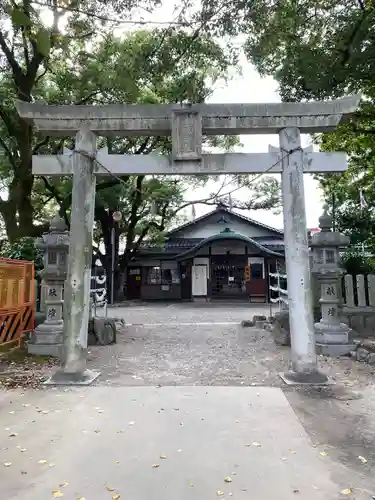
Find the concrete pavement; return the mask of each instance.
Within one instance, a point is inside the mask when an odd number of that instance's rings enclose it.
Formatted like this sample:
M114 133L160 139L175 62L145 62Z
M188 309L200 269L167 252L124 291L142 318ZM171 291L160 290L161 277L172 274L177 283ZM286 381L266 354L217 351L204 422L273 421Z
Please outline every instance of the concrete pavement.
M227 498L272 500L276 499L333 500L346 497L339 492L353 487L353 498L371 498L361 484L351 484L345 471L332 462L329 456L323 456L314 448L281 390L276 388L174 387L141 387L135 388L91 387L65 391L49 390L24 394L10 393L3 399L0 414L1 424L1 498L9 500L48 500L62 494L64 499L102 500L116 498L123 500L174 500Z

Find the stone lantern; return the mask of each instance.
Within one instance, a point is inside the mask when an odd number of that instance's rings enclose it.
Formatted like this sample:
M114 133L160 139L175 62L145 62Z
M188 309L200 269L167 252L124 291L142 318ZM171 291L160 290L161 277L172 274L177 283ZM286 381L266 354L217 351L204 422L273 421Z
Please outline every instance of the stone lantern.
M344 270L341 268L340 261L339 249L348 245L350 239L338 232L332 231L332 217L328 215L326 207L323 214L319 220L319 226L321 231L312 235L311 239L312 257L312 271L316 278L320 289L320 298L319 302L321 310L321 318L319 322L315 323L315 329L316 349L318 353L336 356L345 355L354 349L354 345L351 341L351 329L344 323L340 322L341 296L341 281Z
M57 214L50 223L50 231L43 234L41 239L37 243L37 247L43 250L44 256L43 255L44 268L41 273L46 289L44 309L46 314L46 320L34 330L28 343L28 352L32 354L44 355L48 355L60 357L62 352L63 338L63 297L64 285L67 275L67 271L69 247L69 232L65 223Z

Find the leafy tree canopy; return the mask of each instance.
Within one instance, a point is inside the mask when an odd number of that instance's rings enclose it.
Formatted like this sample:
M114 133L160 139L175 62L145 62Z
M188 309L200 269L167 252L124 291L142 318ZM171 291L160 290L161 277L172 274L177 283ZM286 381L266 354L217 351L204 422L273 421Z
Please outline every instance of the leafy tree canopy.
M359 110L348 122L340 126L334 133L323 134L316 139L323 151L345 151L349 156L349 170L343 174L318 176L326 200L334 211L336 228L350 235L353 245L364 245L375 251L375 213L374 165L375 155L375 7L374 2L363 0L318 0L313 2L306 0L267 0L254 4L254 11L248 25L245 49L248 57L262 74L274 76L278 82L282 99L289 101L335 98L352 93L362 93L363 101ZM362 190L366 204L360 209L359 194Z

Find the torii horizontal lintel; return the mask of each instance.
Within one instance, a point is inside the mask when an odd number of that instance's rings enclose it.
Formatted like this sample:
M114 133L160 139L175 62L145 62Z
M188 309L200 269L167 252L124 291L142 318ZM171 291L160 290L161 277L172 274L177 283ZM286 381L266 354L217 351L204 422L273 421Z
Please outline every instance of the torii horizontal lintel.
M200 114L202 121L202 133L206 135L269 134L277 133L283 128L298 127L302 133L326 132L334 129L342 120L344 116L356 112L361 96L353 96L335 100L297 103L293 102L264 104L199 104L183 105L171 104L161 105L115 104L99 106L81 105L63 105L57 106L35 103L17 102L17 109L20 116L29 122L33 122L39 131L45 134L58 136L74 135L85 121L91 131L101 136L142 136L171 135L172 113L182 109Z
M142 155L123 155L109 154L105 148L97 151L95 166L95 174L106 176L113 174L118 175L192 175L204 174L206 175L229 174L281 173L282 169L281 161L282 157L281 152L259 153L237 153L215 154L204 154L201 161L193 161L171 162L169 157L156 154ZM304 152L303 157L304 173L341 172L347 170L347 158L345 153ZM33 163L32 170L34 175L52 175L56 176L71 175L73 171L72 151L65 150L65 154L53 156L49 155L33 156Z

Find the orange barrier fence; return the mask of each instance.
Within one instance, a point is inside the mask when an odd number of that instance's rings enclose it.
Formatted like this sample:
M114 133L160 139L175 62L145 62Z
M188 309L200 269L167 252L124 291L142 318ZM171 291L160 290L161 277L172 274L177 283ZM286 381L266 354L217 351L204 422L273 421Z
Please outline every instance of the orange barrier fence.
M32 331L34 327L35 301L34 270L34 262L0 258L0 344L13 342L17 342L21 343L25 333Z

